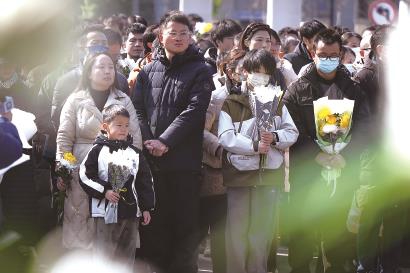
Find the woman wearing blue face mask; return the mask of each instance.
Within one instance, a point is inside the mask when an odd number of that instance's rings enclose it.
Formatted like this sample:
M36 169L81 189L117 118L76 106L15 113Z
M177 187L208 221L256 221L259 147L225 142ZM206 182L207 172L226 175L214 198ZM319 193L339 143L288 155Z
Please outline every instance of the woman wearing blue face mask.
M222 160L223 183L227 188L227 210L226 237L227 273L267 272L267 260L274 233L279 188L283 181L283 151L290 146L297 140L298 132L285 106L280 103L278 110L274 114L274 127L269 131L262 131L257 135L252 134L255 119L252 113L247 90L251 90L258 86L267 86L276 68L274 58L269 51L261 49L248 52L243 61L243 68L247 76L246 85L246 90L240 94L230 94L225 100L219 116L218 132L219 144L223 147ZM266 155L267 159L265 167L261 168L261 154Z

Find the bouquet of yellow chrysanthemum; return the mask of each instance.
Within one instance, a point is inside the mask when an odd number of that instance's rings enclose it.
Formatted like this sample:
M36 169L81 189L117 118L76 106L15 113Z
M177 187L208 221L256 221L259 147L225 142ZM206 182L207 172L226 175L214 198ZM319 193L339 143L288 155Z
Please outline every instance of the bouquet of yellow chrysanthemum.
M351 127L354 104L353 100L346 99L334 100L329 100L328 97L323 97L313 102L316 128L317 143L323 152L330 155L337 155L348 145L351 137L349 133ZM335 169L327 166L322 172L322 175L329 184L332 182L333 186L331 196L333 196L336 190L336 182L341 173L341 169Z
M57 162L55 172L58 177L60 177L65 185L66 190L70 188L70 183L73 178L73 172L78 166L76 157L70 152L64 152L62 158ZM57 191L54 195L53 204L57 211L58 222L61 222L63 214L64 208L64 203L66 195L65 191Z

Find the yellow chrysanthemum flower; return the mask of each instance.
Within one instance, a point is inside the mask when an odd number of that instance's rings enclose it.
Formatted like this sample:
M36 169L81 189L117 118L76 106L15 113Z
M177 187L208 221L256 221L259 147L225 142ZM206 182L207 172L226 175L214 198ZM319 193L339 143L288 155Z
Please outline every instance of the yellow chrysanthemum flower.
M330 108L326 107L324 107L318 111L317 116L318 119L324 119L328 116L331 115L331 112Z
M200 22L198 23L197 23L195 27L196 31L198 31L199 34L202 35L211 31L213 27L213 24L211 23Z
M213 24L211 23L207 23L205 24L203 29L204 33L207 33L212 30L213 26Z
M337 117L334 115L328 115L325 119L327 124L333 125L337 123Z
M323 137L325 134L323 131L324 124L320 124L322 125L319 125L319 129L318 132L319 130L319 135Z
M70 152L66 152L63 154L63 158L67 161L72 164L75 164L77 161L76 157Z
M347 129L350 123L351 116L350 113L345 112L345 114L344 112L341 118L340 127L345 129L346 127Z

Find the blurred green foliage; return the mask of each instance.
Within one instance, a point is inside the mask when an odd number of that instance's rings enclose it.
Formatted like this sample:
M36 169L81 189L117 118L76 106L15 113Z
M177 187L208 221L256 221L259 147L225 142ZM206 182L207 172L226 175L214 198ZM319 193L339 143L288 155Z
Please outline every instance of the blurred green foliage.
M116 1L108 0L76 0L80 2L81 14L81 19L96 19L100 17L105 17L109 16L113 14L123 13L129 15L132 5L132 0L114 0Z
M222 2L222 0L213 0L213 17L215 17L216 18L218 14L220 6L221 6Z

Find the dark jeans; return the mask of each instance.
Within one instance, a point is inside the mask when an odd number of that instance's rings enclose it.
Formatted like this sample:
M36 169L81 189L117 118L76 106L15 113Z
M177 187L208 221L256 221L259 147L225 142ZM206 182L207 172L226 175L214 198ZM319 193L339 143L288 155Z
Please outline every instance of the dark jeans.
M369 196L369 203L364 207L360 221L357 245L358 255L360 265L359 266L363 272L378 272L382 266L383 272L390 273L395 272L400 267L410 267L409 251L410 249L410 204L408 200L404 200L390 203L386 202L382 202L379 194L376 193L380 190ZM383 237L379 238L380 228L383 222Z
M348 261L352 267L351 261L354 256L355 245L354 242L354 236L347 231L346 224L347 216L353 196L350 186L342 182L338 183L336 194L330 198L330 192L326 186L326 182L316 178L318 182L305 185L293 185L290 199L291 215L293 215L290 234L289 251L289 263L292 269L292 273L309 273L313 254L316 248L321 258L322 253L322 242L327 261L332 266L325 271L334 273L349 272L345 270L345 265ZM323 264L319 260L316 272L323 272Z
M381 240L379 236L380 230L382 223L382 215L381 206L373 202L374 196L373 192L369 192L369 199L368 203L364 207L360 219L359 228L357 236L357 243L358 263L359 261L358 270L361 272L377 272L381 261L380 258L381 251L380 246Z
M152 220L150 225L141 228L141 249L142 255L162 273L197 273L197 254L199 215L199 194L200 172L153 172L155 194L156 196L156 205L155 210L152 214Z
M200 202L200 242L204 239L208 233L208 230L210 230L211 249L211 255L214 273L222 273L226 272L225 236L226 217L227 209L227 197L225 193L221 195L217 195L211 196L201 197Z

